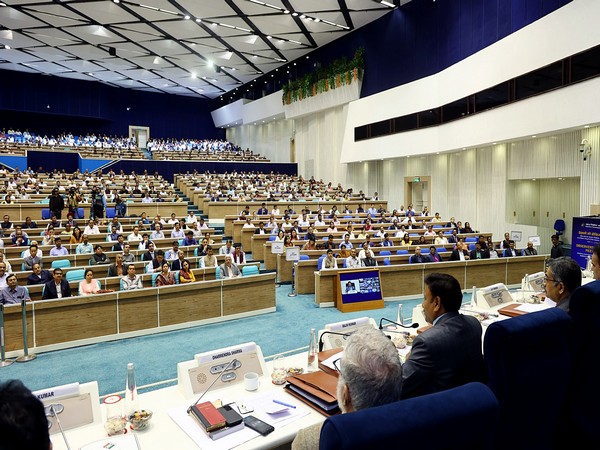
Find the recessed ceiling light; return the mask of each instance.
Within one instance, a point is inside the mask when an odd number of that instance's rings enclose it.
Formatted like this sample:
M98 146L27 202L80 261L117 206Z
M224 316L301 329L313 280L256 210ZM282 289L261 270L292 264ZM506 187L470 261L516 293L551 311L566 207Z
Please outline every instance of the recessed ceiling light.
M188 19L189 21L190 17L189 15L185 15L184 17L187 21Z
M315 18L314 21L318 23L319 21L320 23L320 19L319 18Z
M295 17L299 15L298 14L297 12L293 12L292 15L293 16Z
M536 138L537 136L536 135L532 135L532 138Z
M112 1L116 4L119 4L120 2L120 0L114 0Z
M202 21L202 19L201 18L197 18L194 20L198 23L201 23Z

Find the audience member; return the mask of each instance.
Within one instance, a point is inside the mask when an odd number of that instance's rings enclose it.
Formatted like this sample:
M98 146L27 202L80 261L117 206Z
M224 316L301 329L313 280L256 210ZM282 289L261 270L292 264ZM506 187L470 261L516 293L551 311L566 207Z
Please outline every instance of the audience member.
M456 245L456 248L452 251L450 259L450 261L462 261L470 259L470 257L468 253L464 248L464 244L460 239Z
M99 292L100 290L99 282L93 277L93 270L89 268L84 271L84 280L80 281L78 289L78 295L84 295L95 294Z
M51 257L62 256L66 256L70 253L69 252L67 248L62 246L62 240L60 236L56 236L54 240L55 242L55 247L51 248L49 254Z
M190 264L189 261L185 260L181 263L181 268L179 271L179 279L180 283L184 283L195 282L195 277L193 272L190 268Z
M32 267L32 272L27 278L27 285L33 285L44 284L51 280L52 280L52 276L51 272L47 270L42 270L40 263L35 263Z
M89 265L94 265L109 264L110 260L108 256L103 252L103 248L102 245L98 244L94 247L94 255L93 253L89 260Z
M0 291L0 302L4 304L20 304L24 300L28 301L30 300L27 289L23 287L18 285L17 278L15 274L11 273L6 277L7 286Z
M213 253L213 249L211 245L207 245L206 250L206 255L201 256L201 267L204 268L210 268L214 267L214 268L218 267L217 259L215 255Z
M429 260L432 262L442 262L443 260L442 255L438 252L437 251L436 247L432 246L430 246Z
M564 254L562 244L559 240L558 235L555 234L551 236L552 245L550 253L552 259L564 256Z
M422 247L418 246L415 249L415 253L409 257L409 264L421 263L430 262L430 259L426 256L421 254L421 248Z
M123 254L117 254L116 256L115 263L110 264L108 270L107 276L110 277L120 276L121 277L125 275L127 271L126 267L124 264L124 259Z
M337 260L334 256L333 251L332 249L328 249L326 253L326 257L323 259L321 269L336 269L338 268L337 264Z
M595 245L593 249L593 251L591 259L591 269L595 280L600 280L600 245Z
M482 352L482 328L479 320L472 316L459 314L462 300L462 292L458 280L448 274L432 273L425 278L424 300L422 305L426 321L433 326L419 334L414 340L410 354L403 367L403 378L402 395L403 399L445 390L473 381L485 381L485 368Z
M241 277L242 273L236 265L232 263L232 255L225 255L225 262L219 266L220 268L220 272L221 278L230 278Z
M480 242L479 241L475 243L475 249L471 250L469 257L469 259L473 260L478 259L489 259L490 255L489 250L485 249L483 249Z
M125 291L128 290L143 289L142 281L140 276L136 275L136 270L134 264L127 265L127 275L121 278L121 289Z
M535 249L532 241L528 241L527 244L527 248L523 249L522 254L524 256L533 256L538 254L537 250Z
M569 313L569 304L570 296L577 287L581 286L582 278L581 269L575 260L569 257L564 256L549 260L546 269L544 281L546 298L551 300L559 308Z
M155 282L156 286L160 286L173 285L175 284L175 280L173 272L171 272L170 267L168 262L164 261L162 264L160 273L158 275Z
M92 245L93 244L89 243L89 238L87 234L83 234L82 238L82 242L77 245L76 250L76 254L92 254L94 250Z
M42 257L38 255L38 249L37 245L30 245L29 249L29 253L24 257L23 264L25 270L32 270L34 264L39 264L43 268Z
M516 249L514 240L510 240L509 244L509 248L504 250L503 255L503 257L512 257L521 256L520 252Z
M18 450L22 449L33 450L52 450L52 445L49 435L48 426L48 420L45 414L44 406L40 400L32 394L30 390L25 387L20 380L11 380L0 383L0 433L2 440L0 447L4 450Z
M63 279L63 272L61 268L55 268L53 271L53 279L45 283L43 290L42 299L53 299L67 297L71 297L71 290L68 282Z
M337 398L342 414L388 404L399 400L402 388L402 366L396 349L390 340L381 332L373 328L362 328L349 336L342 358L334 363L338 371ZM319 448L319 440L322 422L299 431L292 443L292 450L311 450Z

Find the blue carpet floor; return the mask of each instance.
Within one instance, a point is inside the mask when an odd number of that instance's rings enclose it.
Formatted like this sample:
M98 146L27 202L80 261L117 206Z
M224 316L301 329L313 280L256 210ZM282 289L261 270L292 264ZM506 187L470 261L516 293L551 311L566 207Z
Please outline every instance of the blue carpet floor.
M265 315L148 336L132 338L39 354L36 359L27 363L16 363L0 369L0 380L20 379L32 390L74 382L98 381L101 396L125 390L126 364L132 361L136 367L136 377L138 386L159 384L146 389L161 388L175 383L177 362L193 359L195 354L254 340L260 346L265 357L295 349L305 350L308 345L311 328L322 329L326 324L363 316L372 317L378 322L381 317L396 320L398 302L386 302L385 309L343 314L335 308L319 308L314 302L314 295L300 295L290 298L291 286L283 285L277 289L277 305L276 312ZM402 301L405 319L410 320L413 307L421 303L422 299ZM471 297L466 294L464 300Z

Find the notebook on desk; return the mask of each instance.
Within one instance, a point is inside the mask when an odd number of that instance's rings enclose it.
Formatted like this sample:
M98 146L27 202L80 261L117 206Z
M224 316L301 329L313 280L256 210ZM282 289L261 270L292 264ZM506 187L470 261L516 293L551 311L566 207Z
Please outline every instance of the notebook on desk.
M287 384L283 387L286 391L322 414L326 416L336 415L340 412L336 396L337 384L337 377L321 371L292 376L287 378Z

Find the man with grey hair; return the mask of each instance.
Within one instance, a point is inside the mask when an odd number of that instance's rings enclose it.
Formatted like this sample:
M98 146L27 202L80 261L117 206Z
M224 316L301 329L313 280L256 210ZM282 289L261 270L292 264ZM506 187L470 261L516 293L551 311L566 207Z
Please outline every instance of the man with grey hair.
M544 280L546 297L555 302L557 307L569 313L569 302L571 294L577 287L581 286L582 276L581 269L576 261L569 257L562 256L548 261Z
M349 337L342 357L335 365L339 372L337 391L337 400L342 413L346 413L378 406L394 402L399 400L402 386L402 366L396 349L390 340L380 331L374 328L362 328L354 333ZM319 440L322 422L299 431L292 444L292 450L317 449L319 445Z

